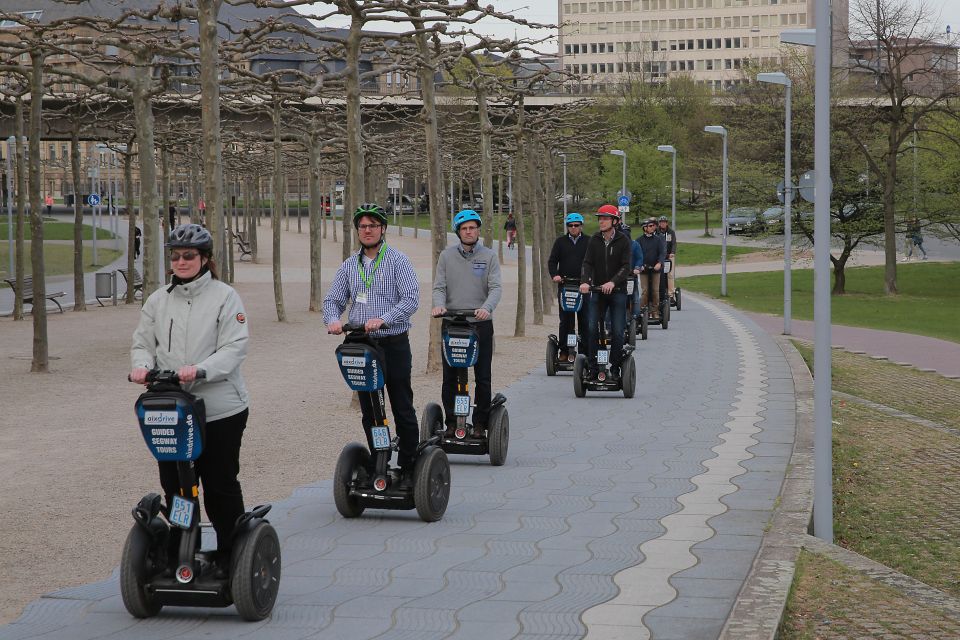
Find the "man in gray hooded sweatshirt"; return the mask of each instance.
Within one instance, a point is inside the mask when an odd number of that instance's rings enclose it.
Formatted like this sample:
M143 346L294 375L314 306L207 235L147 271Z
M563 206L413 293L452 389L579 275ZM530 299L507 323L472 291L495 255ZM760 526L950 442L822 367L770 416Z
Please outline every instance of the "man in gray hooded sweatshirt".
M439 258L434 282L432 316L441 316L449 309L461 310L474 309L473 317L469 318L478 334L478 357L474 368L476 396L476 404L473 414L473 426L479 429L486 428L489 416L492 392L493 321L492 314L501 299L501 274L497 254L488 248L478 244L481 221L479 214L472 210L463 210L454 217L452 226L459 239L459 244L445 248ZM456 371L443 359L442 401L448 429L455 427L454 399L456 392Z

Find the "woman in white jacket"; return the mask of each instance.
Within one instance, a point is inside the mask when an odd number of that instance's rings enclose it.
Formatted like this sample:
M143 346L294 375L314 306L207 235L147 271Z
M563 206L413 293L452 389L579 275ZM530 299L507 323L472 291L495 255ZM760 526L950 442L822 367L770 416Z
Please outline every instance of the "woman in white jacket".
M152 293L144 305L138 326L133 336L131 381L143 384L150 369L176 370L185 390L203 399L206 407L206 434L203 451L194 464L204 492L204 508L217 534L219 567L229 567L233 528L237 518L244 513L243 496L238 478L241 441L248 417L248 393L239 369L246 356L249 335L245 312L239 296L233 288L219 280L212 256L212 236L206 229L196 224L185 224L172 229L167 245L170 249L171 284ZM179 486L176 462L159 462L159 473L168 508ZM201 370L206 377L197 379Z

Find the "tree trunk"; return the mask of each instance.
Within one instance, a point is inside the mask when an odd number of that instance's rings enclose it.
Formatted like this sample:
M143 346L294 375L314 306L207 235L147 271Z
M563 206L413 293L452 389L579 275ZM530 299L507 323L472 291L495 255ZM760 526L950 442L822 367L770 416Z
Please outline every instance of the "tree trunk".
M886 161L886 174L884 178L883 205L885 267L884 272L884 289L886 294L895 296L898 292L897 281L896 250L895 201L895 194L897 175L898 132L896 124L891 124L888 136L888 151Z
M831 294L834 295L845 295L845 266L853 250L845 246L839 257L835 258L831 255L831 260L833 264L834 285Z
M148 298L158 287L158 261L161 255L162 239L157 238L158 232L158 213L156 187L156 165L154 141L154 117L149 89L153 70L150 64L152 56L149 52L140 52L137 56L137 65L132 72L138 75L132 85L132 99L135 116L135 122L141 185L140 210L143 220L142 248L143 262L143 298Z
M504 180L504 176L502 166L498 170L498 210L502 218L506 219L504 212L505 199ZM498 255L499 263L502 265L504 261L503 254L503 230L498 218L496 222L497 229L496 229L498 241Z
M301 213L302 201L302 172L298 170L297 175L297 195L298 193L296 210L297 220L297 232L298 234L302 233L302 217Z
M492 139L493 129L489 119L486 93L482 78L478 77L476 83L476 96L478 107L480 135L481 177L483 197L483 211L484 245L493 248L494 220L493 181Z
M280 117L281 113L281 106L279 100L274 105L273 123L274 179L273 185L274 195L273 200L274 204L272 216L273 247L272 266L275 302L278 321L285 322L285 316L281 272L281 223L280 218L282 210L281 197L285 202L286 198L283 193L282 156L281 125Z
M308 187L309 191L309 223L310 245L310 288L309 311L316 312L322 311L322 303L323 299L321 263L322 252L321 231L321 221L324 220L321 199L320 170L320 146L318 140L311 139L308 146L309 160ZM323 232L325 237L326 225L324 221L323 226Z
M233 284L235 277L235 268L234 253L232 245L232 241L236 216L236 201L235 182L225 179L225 185L229 183L231 185L230 189L224 188L224 217L226 224L226 232L224 235L226 247L225 248L224 258L227 266L227 273L226 282ZM228 205L226 191L234 192L232 200L232 207Z
M29 193L31 213L31 260L33 283L33 303L32 307L33 327L33 348L31 372L48 372L48 351L43 234L43 210L42 206L40 144L42 133L42 120L43 76L44 56L42 52L32 51L31 56L30 110L29 139Z
M25 137L23 103L19 97L16 101L15 137L15 147L16 161L15 165L16 181L16 204L15 251L16 255L15 266L15 275L18 285L15 293L14 320L23 320L23 288L22 284L25 276L25 259L24 261L27 187L27 175L26 150L24 144Z
M552 314L552 303L556 296L556 286L553 282L549 273L549 255L557 232L555 211L556 205L554 177L556 170L553 160L554 156L551 150L543 148L541 157L544 159L545 165L542 175L546 177L543 183L543 219L540 242L541 249L540 258L541 282L544 314Z
M82 236L83 226L82 203L80 196L81 172L79 137L80 129L80 119L78 111L73 119L71 131L71 168L74 187L74 230L73 234L74 248L73 264L74 278L74 311L85 311L85 286L83 256L83 243Z
M224 229L222 194L223 190L222 145L221 137L219 77L220 68L218 46L219 42L217 20L222 0L197 0L200 56L201 120L203 135L204 192L206 207L206 224L213 237L213 258L216 265L225 265L224 255L229 244L226 240Z
M163 231L163 264L168 264L169 252L164 239L168 238L171 230L168 212L170 199L169 166L169 153L165 144L160 147L161 169L161 200L160 213L161 227ZM218 266L222 263L215 262ZM216 236L213 241L216 242Z
M517 307L515 325L515 337L525 337L526 289L526 254L523 207L527 199L523 191L524 180L516 179L514 183L518 193L514 195L514 202L519 201L519 206L511 206L511 211L515 211L515 219L517 230L516 238L518 279L517 290ZM517 108L518 114L515 134L517 151L516 156L516 165L518 179L522 174L521 163L526 157L523 131L525 124L525 114L523 97L521 94Z
M135 268L134 241L138 216L133 197L133 150L128 146L124 159L125 202L128 212L128 244L127 265L128 273L132 276L127 278L125 300L126 304L134 304L135 298L134 279L132 275Z
M414 36L422 60L418 69L423 107L421 115L424 125L428 188L431 228L432 260L432 281L435 281L436 267L440 254L446 246L446 226L444 222L444 212L442 176L435 91L435 68L427 65L432 57L426 33L419 33ZM430 326L427 365L426 369L428 373L438 371L441 365L440 340L440 321L432 318ZM424 25L423 20L411 20L416 28L422 29ZM414 10L411 15L419 19L419 10Z
M345 44L347 72L345 80L347 159L348 170L343 217L343 242L342 259L346 260L351 252L351 236L348 224L348 218L365 199L364 168L364 153L362 139L362 119L359 68L360 50L363 24L359 16L353 15Z
M541 277L541 247L540 242L542 217L539 210L541 199L539 195L539 172L534 155L536 147L535 142L525 140L527 172L526 181L524 182L525 200L533 226L532 232L531 287L533 296L534 316L534 325L543 325L543 293L540 283ZM523 246L522 240L519 246Z

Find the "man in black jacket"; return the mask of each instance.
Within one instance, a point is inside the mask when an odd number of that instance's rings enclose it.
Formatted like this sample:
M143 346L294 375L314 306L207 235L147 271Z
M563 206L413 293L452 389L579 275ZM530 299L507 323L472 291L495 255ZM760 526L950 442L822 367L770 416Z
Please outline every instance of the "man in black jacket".
M560 344L560 352L559 357L561 361L568 359L567 335L573 332L576 324L582 345L587 345L587 337L585 329L588 318L589 296L584 296L580 310L575 313L562 311L563 278L573 278L579 280L589 239L582 235L583 216L578 213L569 213L565 220L567 234L556 239L548 260L548 270L554 282L558 283L558 302L559 328L558 337Z
M664 238L666 245L666 259L671 261L671 266L670 270L666 275L666 292L670 299L673 299L675 288L675 274L677 265L675 257L677 245L677 240L675 230L669 226L669 222L667 216L660 216L658 220L658 228L656 234Z
M666 244L661 236L655 234L657 222L654 218L648 218L643 224L643 235L637 240L641 247L643 254L643 261L640 280L643 289L640 302L641 307L648 305L651 319L659 319L660 287L660 280L661 272L666 253Z
M590 238L581 272L581 293L588 293L591 286L600 286L602 290L591 297L588 316L588 356L595 371L599 327L609 307L611 322L611 349L610 354L611 382L619 379L623 348L627 297L626 282L631 273L631 241L614 227L621 218L618 209L614 205L602 205L597 213L600 231Z

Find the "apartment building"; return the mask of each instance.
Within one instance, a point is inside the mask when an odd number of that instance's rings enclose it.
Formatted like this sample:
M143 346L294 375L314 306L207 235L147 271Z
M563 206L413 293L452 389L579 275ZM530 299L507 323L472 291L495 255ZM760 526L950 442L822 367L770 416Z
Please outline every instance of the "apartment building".
M571 93L604 92L625 81L662 82L678 75L685 75L717 92L730 89L745 81L742 70L749 60L760 64L779 65L782 55L779 34L784 29L813 28L814 0L609 0L580 2L558 0L561 26L560 51L562 68L581 77L581 82L569 84ZM845 34L848 17L848 0L834 0L834 31Z

